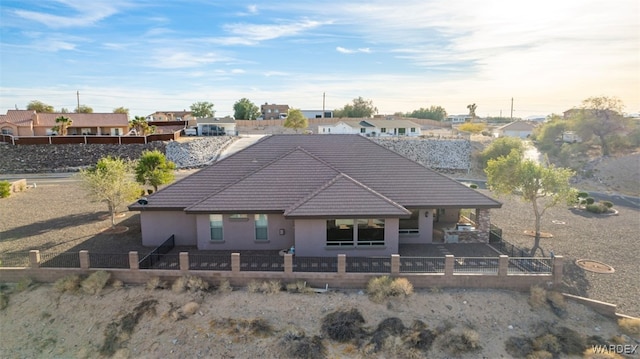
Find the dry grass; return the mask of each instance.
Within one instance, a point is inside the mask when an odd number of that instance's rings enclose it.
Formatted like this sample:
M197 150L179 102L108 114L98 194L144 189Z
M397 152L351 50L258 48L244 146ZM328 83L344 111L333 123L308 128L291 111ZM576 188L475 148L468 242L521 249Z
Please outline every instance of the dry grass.
M163 281L158 277L152 277L146 282L145 287L148 290L164 289L168 287L168 286L167 282Z
M388 276L382 276L370 280L367 285L367 292L371 301L378 303L393 297L399 297L403 298L413 294L413 285L405 278L399 278L393 279Z
M466 328L464 329L453 329L445 333L443 333L436 338L436 342L439 348L450 354L456 355L473 352L480 350L481 348L479 340L479 334L473 329Z
M171 289L174 293L182 293L186 291L195 292L206 292L209 288L209 283L199 277L188 275L177 278L172 284Z
M81 286L82 278L78 275L71 275L57 280L54 284L54 290L60 293L70 292L71 293L77 293Z
M285 288L287 292L292 293L300 293L307 294L314 293L313 289L310 287L306 286L306 282L304 281L297 281L290 283L286 284Z
M618 325L623 332L628 335L633 336L640 339L640 318L623 318L618 320Z
M189 302L182 306L181 311L186 315L193 315L199 310L200 306L198 303L194 302Z
M105 271L96 271L90 275L85 279L81 283L81 287L84 293L91 294L98 294L105 287L111 276L111 274Z
M279 293L282 289L282 283L278 280L263 281L251 280L247 285L247 290L251 293L275 294Z
M229 293L233 291L233 289L229 281L230 280L224 279L222 280L221 280L218 286L217 291L219 293Z

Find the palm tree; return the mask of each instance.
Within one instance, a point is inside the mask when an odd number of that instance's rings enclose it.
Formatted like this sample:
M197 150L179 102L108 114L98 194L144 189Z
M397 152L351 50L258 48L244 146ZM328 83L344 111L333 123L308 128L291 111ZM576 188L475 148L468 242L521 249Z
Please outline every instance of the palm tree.
M153 133L153 127L150 127L147 122L145 118L140 116L135 116L133 120L130 121L130 123L129 127L136 130L138 136L144 136L149 133Z
M52 128L52 131L54 131L58 133L58 134L62 136L66 136L67 134L67 130L72 124L72 120L69 118L62 116L61 116L57 118L56 117L55 122L57 125Z
M472 104L467 105L467 107L469 110L469 114L474 120L476 117L476 113L477 105L474 103Z

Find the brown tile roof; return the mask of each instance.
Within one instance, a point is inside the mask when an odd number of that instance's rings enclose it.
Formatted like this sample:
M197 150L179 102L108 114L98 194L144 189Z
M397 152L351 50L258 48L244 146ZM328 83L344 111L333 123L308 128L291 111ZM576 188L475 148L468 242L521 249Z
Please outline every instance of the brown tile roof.
M443 208L452 207L475 208L500 208L500 203L450 178L429 169L359 135L272 135L264 138L253 145L205 168L149 196L144 210L186 210L193 213L276 211L283 214L287 210L294 215L316 215L330 211L337 213L351 213L355 210L373 214L378 213L405 215L403 208L392 208L396 204L405 208ZM141 210L142 206L134 204L129 207L133 210ZM319 206L314 211L310 204ZM330 199L335 201L331 206Z
M127 114L111 113L38 113L37 115L38 119L37 124L33 124L39 126L51 127L56 126L55 119L61 116L67 117L72 120L72 127L127 127L129 122Z
M6 115L0 115L0 122L8 122L16 125L23 126L29 125L29 123L32 119L32 117L36 112L32 110L8 110Z

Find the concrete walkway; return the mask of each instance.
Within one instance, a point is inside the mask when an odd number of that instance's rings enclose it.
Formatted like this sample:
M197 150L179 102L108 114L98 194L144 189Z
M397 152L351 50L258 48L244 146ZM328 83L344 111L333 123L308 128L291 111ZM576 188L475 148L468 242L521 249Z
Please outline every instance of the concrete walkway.
M218 161L219 161L253 144L261 139L267 135L261 134L256 135L250 134L252 135L242 135L239 139L235 141L221 152L220 156L218 157Z

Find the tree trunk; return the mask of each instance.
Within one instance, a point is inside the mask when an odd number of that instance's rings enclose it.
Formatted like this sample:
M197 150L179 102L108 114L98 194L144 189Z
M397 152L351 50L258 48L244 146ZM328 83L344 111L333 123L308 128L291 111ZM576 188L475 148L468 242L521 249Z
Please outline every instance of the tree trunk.
M116 213L115 208L110 202L109 205L108 205L111 217L111 227L114 228L116 227L116 223L115 221Z
M535 219L535 233L534 244L531 250L530 254L533 258L538 249L540 249L544 256L544 252L540 246L540 234L541 220L541 216L538 210L538 206L537 201L535 198L532 202L532 204L534 209Z
M608 156L609 154L609 150L607 142L604 135L600 135L599 138L601 142L601 148L603 157L604 156Z

